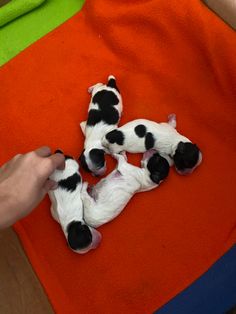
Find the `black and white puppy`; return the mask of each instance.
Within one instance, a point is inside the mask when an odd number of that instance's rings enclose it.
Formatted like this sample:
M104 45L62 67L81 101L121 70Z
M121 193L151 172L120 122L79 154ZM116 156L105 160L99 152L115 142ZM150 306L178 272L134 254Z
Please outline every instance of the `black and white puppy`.
M97 176L102 175L106 172L105 151L101 143L101 141L105 134L117 127L122 111L122 99L119 91L117 87L115 77L111 75L109 75L107 84L98 83L87 90L92 94L92 95L88 111L88 119L80 124L82 131L85 136L84 149L79 159L81 165L86 171L91 172Z
M194 144L186 137L177 132L176 127L176 117L174 113L168 116L168 123L156 123L156 122L144 119L140 119L134 120L118 128L107 133L103 138L102 143L112 154L121 152L122 151L126 151L132 153L141 153L153 148L157 150L160 154L166 158L170 157L174 163L176 169L179 174L187 174L192 172L202 161L202 155L196 144Z
M86 181L83 185L81 197L84 205L84 218L87 224L94 227L98 227L112 220L119 215L129 201L134 195L136 193L150 190L156 187L168 176L169 170L169 164L166 159L162 157L154 150L151 150L143 154L143 159L141 162L141 168L134 166L127 162L125 154L115 154L114 157L118 160L117 168L111 172L108 176L104 178L94 186L90 188Z
M79 165L71 156L65 156L65 170L57 170L49 177L58 183L57 189L50 191L49 195L51 202L51 213L53 217L61 226L67 240L69 247L74 251L81 254L85 253L92 249L95 249L99 244L101 240L101 234L96 230L85 223L83 216L83 206L81 196L82 180L79 171ZM56 150L57 153L62 151Z

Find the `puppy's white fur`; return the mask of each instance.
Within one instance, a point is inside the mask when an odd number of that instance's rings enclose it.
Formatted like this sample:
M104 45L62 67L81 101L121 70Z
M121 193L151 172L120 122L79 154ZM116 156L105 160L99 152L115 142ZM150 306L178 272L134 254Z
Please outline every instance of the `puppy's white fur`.
M81 194L84 206L84 218L87 224L94 227L98 227L112 220L121 213L121 212L135 193L147 191L159 186L150 179L148 170L146 168L146 160L142 161L143 168L136 167L128 163L125 156L120 154L115 154L114 157L118 160L117 168L114 170L106 177L93 187L91 193L87 192L88 183L84 182Z
M82 180L77 186L74 191L69 191L59 186L54 190L49 191L49 197L52 203L50 208L52 216L60 225L67 240L67 226L73 221L77 221L84 222L83 213L83 204L81 198ZM65 164L65 170L55 170L53 174L49 178L57 182L64 180L76 173L80 175L79 170L79 166L77 162L73 159L66 159ZM100 233L96 229L90 228L94 239L97 239L94 244L94 240L89 247L75 252L81 253L85 253L92 249L96 247L100 241L101 237Z

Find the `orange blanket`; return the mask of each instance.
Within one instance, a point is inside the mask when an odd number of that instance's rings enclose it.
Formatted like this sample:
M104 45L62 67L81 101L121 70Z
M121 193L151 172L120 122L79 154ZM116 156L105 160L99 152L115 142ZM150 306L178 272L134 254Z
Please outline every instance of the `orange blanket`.
M85 119L89 101L87 87L99 81L105 81L108 74L115 74L124 99L124 113L121 123L137 118L147 118L159 121L166 120L167 115L173 112L177 114L177 129L199 145L203 153L203 164L189 177L180 177L173 169L168 179L160 188L136 196L116 220L99 228L103 235L103 241L100 248L81 257L68 249L59 226L52 219L49 212L49 200L45 199L33 213L15 226L27 253L57 313L141 313L151 313L187 286L200 275L235 242L235 173L235 152L236 34L198 0L140 0L132 1L88 0L81 12L63 25L39 41L3 67L0 72L1 104L0 140L1 144L1 163L20 152L24 152L46 144L54 148L60 147L66 152L78 156L83 146L83 137L78 124ZM138 156L131 156L130 160L137 162Z

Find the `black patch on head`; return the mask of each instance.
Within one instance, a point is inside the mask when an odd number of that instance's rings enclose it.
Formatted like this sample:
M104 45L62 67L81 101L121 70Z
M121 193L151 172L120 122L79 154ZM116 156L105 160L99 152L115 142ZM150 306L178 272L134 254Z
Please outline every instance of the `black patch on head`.
M91 149L89 153L90 158L92 162L92 163L96 165L96 169L97 168L101 169L100 168L104 167L105 161L105 156L104 158L105 151L102 149Z
M113 107L104 107L102 111L101 112L101 120L105 122L106 124L110 125L114 124L118 124L119 120L119 114L118 110Z
M77 173L74 174L65 179L63 179L58 182L58 186L62 188L67 190L68 191L72 192L76 189L77 185L81 182L81 176Z
M88 172L91 172L89 168L88 167L85 156L84 155L84 149L79 158L79 162L83 169Z
M67 237L70 248L74 250L78 250L83 249L89 246L92 242L92 234L88 226L83 224L79 221L72 221L67 227L68 236Z
M118 104L119 102L119 100L115 93L112 91L103 90L99 91L94 95L92 99L93 103L97 103L100 109L103 110L104 107L110 106L114 106Z
M190 169L194 167L197 163L199 159L199 149L196 144L195 144L188 142L180 142L177 147L177 148L173 157L176 168L181 171L181 170Z
M87 125L89 126L93 126L100 122L102 120L101 116L101 112L100 110L92 109L91 109L88 114Z
M116 84L116 80L114 78L110 78L107 85L109 87L115 88L120 94L120 92Z
M139 124L141 125L137 125L134 130L137 136L141 138L143 138L146 134L146 132L147 130L145 125Z
M118 130L114 130L110 131L110 132L105 135L107 136L105 136L108 141L112 144L117 143L115 144L122 145L123 145L124 141L124 135L122 131Z
M152 133L150 132L148 132L145 137L145 146L146 150L148 150L154 147L154 145L155 141Z
M168 176L169 172L169 168L170 168L169 164L166 159L161 156L157 153L155 153L149 160L147 164L147 169L149 170L151 179L154 183L158 184Z

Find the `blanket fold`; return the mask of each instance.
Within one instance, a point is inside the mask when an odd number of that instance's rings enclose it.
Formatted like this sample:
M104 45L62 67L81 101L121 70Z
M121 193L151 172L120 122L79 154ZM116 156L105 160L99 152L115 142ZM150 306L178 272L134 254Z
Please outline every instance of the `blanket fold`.
M10 2L5 5L5 6L0 8L0 27L4 25L22 15L34 9L43 3L46 0L11 0Z

